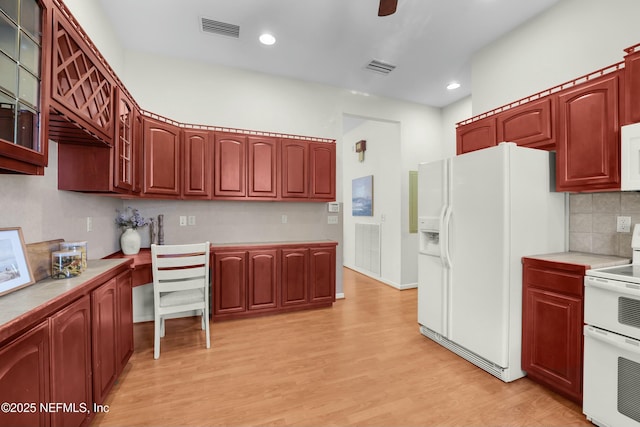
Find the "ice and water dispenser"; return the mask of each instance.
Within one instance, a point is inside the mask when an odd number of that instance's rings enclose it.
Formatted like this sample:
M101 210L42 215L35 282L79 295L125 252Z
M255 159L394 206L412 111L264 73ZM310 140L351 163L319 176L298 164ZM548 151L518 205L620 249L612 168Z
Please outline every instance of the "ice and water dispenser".
M440 218L436 217L418 217L419 243L419 251L421 254L439 256L440 254Z

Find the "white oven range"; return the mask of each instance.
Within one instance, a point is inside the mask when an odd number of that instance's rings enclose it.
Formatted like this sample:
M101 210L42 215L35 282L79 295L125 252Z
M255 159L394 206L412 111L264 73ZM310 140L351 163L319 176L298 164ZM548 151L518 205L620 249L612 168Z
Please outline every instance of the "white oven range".
M640 225L635 225L633 240L633 264L591 270L587 270L585 278L584 313L584 350L583 411L588 420L599 426L606 427L640 427Z

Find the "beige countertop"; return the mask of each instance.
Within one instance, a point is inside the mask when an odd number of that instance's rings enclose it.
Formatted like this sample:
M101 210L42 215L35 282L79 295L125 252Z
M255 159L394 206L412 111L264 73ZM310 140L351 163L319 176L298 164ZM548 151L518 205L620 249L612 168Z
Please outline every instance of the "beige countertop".
M526 258L538 259L548 261L587 266L590 269L609 267L620 265L629 264L632 259L622 257L589 253L568 251L568 252L552 253L526 256Z
M260 242L245 242L215 243L211 243L211 249L229 247L254 246L264 246L299 245L328 244L337 245L338 242L330 240L301 240L299 241L282 241Z
M86 270L76 277L65 279L45 279L10 293L0 296L0 332L3 332L12 323L20 322L34 316L38 313L43 313L47 315L57 307L69 302L85 291L84 287L90 287L94 283L99 284L106 273L125 264L131 264L131 259L117 259L89 260ZM0 333L0 339L4 337L5 333Z

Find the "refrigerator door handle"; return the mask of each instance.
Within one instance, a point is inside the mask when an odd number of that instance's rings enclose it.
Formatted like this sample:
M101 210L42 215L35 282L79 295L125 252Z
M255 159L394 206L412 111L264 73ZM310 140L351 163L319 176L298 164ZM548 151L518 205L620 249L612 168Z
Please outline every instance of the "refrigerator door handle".
M441 226L441 247L443 262L447 269L451 269L452 265L449 246L449 229L452 213L451 206L446 205L445 212L443 219L443 223Z
M446 262L445 247L446 237L444 233L445 217L448 206L443 205L440 212L439 219L439 241L440 259L442 263L446 266Z

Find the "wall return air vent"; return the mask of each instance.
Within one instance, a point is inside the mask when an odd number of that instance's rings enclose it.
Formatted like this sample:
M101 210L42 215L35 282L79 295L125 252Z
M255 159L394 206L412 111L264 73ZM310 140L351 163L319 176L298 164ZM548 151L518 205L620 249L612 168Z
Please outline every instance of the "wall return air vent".
M235 38L239 38L240 27L237 25L227 23L218 21L203 17L201 17L201 29L203 32L215 34Z
M379 74L387 75L397 67L394 65L377 60L373 59L364 67L368 70L375 72Z

